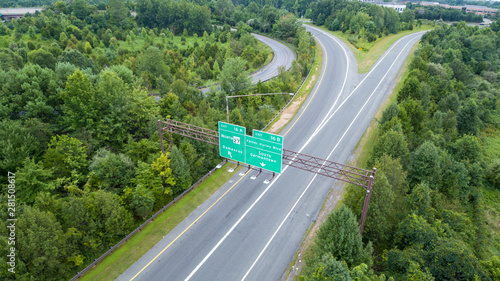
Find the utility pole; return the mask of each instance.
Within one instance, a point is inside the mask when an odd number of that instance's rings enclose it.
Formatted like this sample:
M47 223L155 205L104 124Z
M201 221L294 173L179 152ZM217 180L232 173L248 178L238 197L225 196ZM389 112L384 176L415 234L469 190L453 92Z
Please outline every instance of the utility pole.
M373 173L370 177L369 183L367 189L366 188L367 193L366 194L362 212L360 223L360 235L362 235L363 230L368 210L369 202L374 181L374 177L376 173L376 168L373 168Z
M367 214L375 176L377 169L367 170L320 158L293 151L286 149L282 149L282 164L345 182L364 188L366 193L360 224L360 234L362 234ZM172 145L172 134L176 134L216 145L219 145L219 132L201 127L196 126L178 121L168 119L164 121L158 120L159 126L160 136L163 152L163 132L167 133L170 137L170 142ZM254 169L261 173L263 169L256 167L251 167L248 164L248 169Z

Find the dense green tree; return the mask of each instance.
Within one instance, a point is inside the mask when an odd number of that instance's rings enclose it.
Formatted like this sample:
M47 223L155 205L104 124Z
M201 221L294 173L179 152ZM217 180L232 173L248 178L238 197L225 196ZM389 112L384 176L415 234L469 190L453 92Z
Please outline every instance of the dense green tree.
M359 225L354 215L350 209L344 205L343 205L328 216L324 224L320 228L316 237L316 250L315 254L318 260L325 255L330 255L336 259L341 261L345 261L349 267L358 265L361 263L371 263L371 244L369 244L364 248L359 231Z
M488 280L488 277L480 265L476 257L470 249L462 241L450 239L449 240L445 240L438 244L433 250L428 252L425 256L430 273L438 280L473 280L476 278L483 280Z
M424 128L423 120L427 114L424 110L422 104L420 100L411 99L407 99L401 104L400 109L401 113L400 114L404 131L406 135L410 135L411 137L418 138L422 132Z
M67 62L72 64L78 67L83 70L87 68L92 70L93 71L97 70L96 69L96 65L94 61L90 58L86 56L78 50L70 49L66 48L58 59L59 62Z
M322 261L316 268L314 273L310 277L302 276L298 280L305 281L348 281L352 280L349 271L345 262L336 260L331 256L324 256Z
M467 161L471 163L476 162L480 160L480 146L478 138L474 136L469 135L465 135L459 139L453 144L454 154L458 161Z
M30 133L26 127L22 126L22 122L5 119L0 122L0 134L5 137L0 138L0 170L5 176L9 171L11 172L15 171L22 166L23 161L27 158L29 158L35 155L37 148L37 139Z
M109 0L108 5L108 12L110 15L110 23L115 24L120 27L125 27L126 21L129 14L129 12L126 7L124 2L119 0Z
M394 243L399 249L403 249L414 246L421 247L425 250L428 250L433 248L437 242L438 236L436 232L426 220L422 217L418 215L414 214L409 214L405 219L401 221L395 234Z
M411 75L410 73L410 75L407 80L406 78L403 84L403 87L399 90L397 98L398 102L401 102L408 98L410 98L417 94L419 91L420 83L416 75ZM415 72L411 73L415 73L417 72Z
M74 1L70 7L72 11L73 14L78 18L82 20L87 16L89 12L88 9L88 2L85 0L74 0Z
M390 130L383 134L375 143L372 156L375 160L380 158L385 154L393 158L397 158L401 159L404 164L407 165L410 154L407 142L405 137L403 133L394 130Z
M155 199L152 191L144 187L139 185L134 188L131 193L130 197L130 205L136 215L144 219L150 214L154 206Z
M111 245L130 231L132 224L132 218L129 212L120 204L118 196L112 193L101 190L87 193L82 197L69 197L63 201L61 208L61 216L64 228L67 232L80 237L76 242L76 246L82 254L88 257L98 254L101 251L106 249Z
M69 256L68 248L65 236L60 224L52 213L40 211L35 208L27 207L26 206L16 225L16 248L19 254L17 257L20 262L24 263L29 271L30 278L38 278L47 280L56 277L60 277L67 276L68 265L65 261Z
M9 49L5 48L0 48L0 70L2 70L7 71L11 69L18 70L22 68L24 64L23 61L22 57L18 54Z
M123 81L115 72L106 70L100 73L97 96L94 98L100 102L97 105L98 117L99 121L96 125L96 138L101 141L105 141L117 146L121 145L128 137L128 128L127 124L129 120L129 91Z
M79 68L74 65L68 62L57 62L55 66L55 72L57 77L61 82L62 86L64 86L66 82L68 77L74 73L74 72Z
M99 179L104 187L117 188L122 189L129 185L135 169L134 164L130 158L123 154L116 154L102 148L95 154L89 166L89 170Z
M76 176L80 179L86 172L88 163L87 158L87 150L84 144L79 140L65 135L53 136L48 148L43 155L43 164L48 169L53 169L54 173L53 172L54 177L59 178L67 177L67 178Z
M5 106L5 112L1 112L0 114L11 119L16 119L39 118L45 122L47 122L56 116L55 110L57 110L61 103L59 95L58 85L53 70L42 68L38 65L28 64L24 68L17 72L11 71L4 73L0 72L0 80L2 80L2 93L0 99Z
M248 75L248 71L245 71L246 61L240 58L231 58L226 60L219 76L219 80L222 88L228 95L232 95L244 92L250 88L251 79Z
M469 98L465 103L463 107L461 107L458 113L457 120L457 124L458 132L461 134L478 135L479 124L478 111L478 107L475 101Z
M177 146L173 146L171 150L170 156L171 158L172 176L175 180L175 185L173 188L173 194L180 194L190 186L192 182L192 179L187 161L185 160L181 151Z
M39 50L35 50L28 53L28 61L34 64L38 64L41 67L45 68L49 68L53 70L55 69L56 59L53 55L53 54L49 52L42 49L37 49Z
M488 274L491 279L494 280L499 280L500 278L500 260L497 256L493 256L489 259L484 261L481 261L481 265L485 270Z
M500 161L497 159L496 161L490 164L486 172L486 177L489 181L495 188L500 189Z
M100 102L96 90L90 81L87 75L82 73L80 70L76 70L73 74L68 77L68 81L66 85L65 90L62 94L62 98L64 102L65 121L69 128L73 130L85 129L95 131L95 128L100 120L100 111L99 113Z
M464 163L458 162L453 159L450 155L444 154L441 158L441 182L439 186L439 191L451 198L460 198L465 199L470 191L469 183L471 178L470 179L469 173Z
M434 210L431 205L432 201L431 199L432 195L432 192L427 183L423 182L413 187L413 188L411 193L405 198L407 203L407 208L409 212L415 214L424 218L430 221L434 216Z
M435 185L438 181L439 183L441 166L440 163L440 152L438 148L430 141L426 141L419 147L415 150L411 157L410 168L410 176L414 184L415 183L419 183L423 181L428 181L431 187L435 187Z
M147 124L157 120L159 116L160 107L153 97L150 97L145 89L136 88L132 92L128 100L128 112L127 114L128 131L137 137L146 136L149 132Z
M154 77L161 77L170 82L171 76L170 72L164 61L165 61L161 50L156 47L149 47L145 52L140 55L137 66L138 73L143 73L147 72ZM153 80L156 81L156 79Z
M388 122L395 117L397 117L399 114L399 107L396 103L392 103L387 106L387 108L383 111L382 116L383 117L379 120L379 124L382 125L383 125Z
M139 161L137 165L136 171L136 175L133 180L136 185L144 187L148 189L153 189L158 187L162 187L162 181L161 179L156 172L151 166L152 165Z
M172 176L171 162L171 158L169 157L169 153L164 154L162 153L151 165L152 169L161 177L163 185L166 188L164 193L167 194L173 193L170 187L175 184L175 180Z
M202 174L205 157L201 156L198 155L194 147L190 143L186 141L182 141L179 147L184 157L191 172L190 174L191 174L193 178L197 178L201 176Z
M17 188L16 194L21 201L28 204L32 204L35 200L39 193L52 190L53 186L51 185L49 180L52 176L52 170L44 168L41 162L36 163L34 159L26 158L23 163L23 167L19 169L16 173L16 179L17 185L21 188Z
M367 216L363 234L365 241L377 241L376 248L382 249L389 248L395 228L397 224L397 210L394 209L396 197L396 195L383 171L379 171L376 176L370 200L369 210Z

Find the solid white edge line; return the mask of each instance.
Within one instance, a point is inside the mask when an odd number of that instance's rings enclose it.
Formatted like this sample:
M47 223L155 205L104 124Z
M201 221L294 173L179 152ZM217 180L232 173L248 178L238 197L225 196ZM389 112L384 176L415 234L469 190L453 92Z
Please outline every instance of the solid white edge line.
M318 174L316 174L311 180L305 189L294 204L279 226L269 240L263 249L253 263L244 276L241 280L245 280L260 258L268 247L288 218L305 193L309 188L315 179ZM329 159L340 143L344 138L367 104L390 71L399 57L405 49L409 43L415 39L411 39L403 48L389 68L386 73L377 86L372 92L348 127L344 132L340 139L330 153L326 159L327 160ZM321 165L323 166L325 162Z
M186 281L190 280L193 276L199 269L208 259L222 243L232 232L237 226L246 216L250 211L260 200L274 184L274 183L278 181L279 177L284 173L289 166L287 164L283 170L281 174L279 174L276 178L263 192L252 204L238 220L228 231L219 241L205 257L188 276L185 280ZM298 152L302 152L304 148L308 145L313 138L313 136L311 136L301 148ZM349 60L348 56L346 60Z
M333 115L329 116L327 120L313 133L313 137L322 129L337 112L351 97L354 93L360 86L368 77L383 59L381 59L364 78L353 90L349 95L332 114ZM415 35L422 32L418 32L418 33L411 34L404 37L398 40L394 46L385 54L383 58L384 58L388 55L389 51L393 49L401 40L412 35ZM392 68L392 66L388 69ZM412 38L410 41L413 40Z
M252 204L238 220L219 241L205 257L197 266L188 276L185 280L186 281L190 280L192 277L210 257L215 251L225 240L239 224L260 200L274 184L285 171L289 166L287 165L283 170L282 174L279 174L276 178ZM340 142L344 137L367 103L372 96L375 91L372 92L372 93L356 116L342 136L341 139L334 148L331 153L334 151ZM310 142L313 137L312 135L301 148L298 152L300 153ZM399 56L401 52L400 53L391 66L384 77L385 78ZM377 89L381 82L384 80L382 79L377 86ZM339 106L341 106L345 103L343 103ZM256 263L257 261L253 262Z

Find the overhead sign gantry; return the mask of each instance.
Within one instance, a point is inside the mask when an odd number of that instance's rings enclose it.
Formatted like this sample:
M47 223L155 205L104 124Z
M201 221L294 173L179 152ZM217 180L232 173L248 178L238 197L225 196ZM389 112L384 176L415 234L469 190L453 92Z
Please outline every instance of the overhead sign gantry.
M268 133L256 130L253 130L253 136L247 136L245 133L247 128L223 122L218 122L219 136L219 148L220 156L277 173L281 173L282 169L283 141L283 137L278 135Z

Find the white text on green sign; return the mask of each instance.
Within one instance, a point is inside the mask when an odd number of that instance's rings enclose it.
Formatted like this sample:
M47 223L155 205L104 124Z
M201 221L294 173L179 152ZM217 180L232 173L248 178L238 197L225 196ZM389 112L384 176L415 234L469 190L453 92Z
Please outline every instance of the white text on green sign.
M243 127L230 124L222 122L219 122L219 146L220 156L241 162L245 162L245 133L246 129Z
M278 149L277 145L273 144L270 142L253 137L249 136L246 136L246 163L254 166L266 169L273 172L281 173L282 155L282 150Z
M283 138L282 136L260 131L254 129L253 132L253 136L262 140L265 140L282 145L283 143Z
M282 150L282 146L273 142L260 139L254 136L254 137L247 136L246 140L246 144L247 146L251 146L256 148L265 150L270 152L277 153L281 154Z

